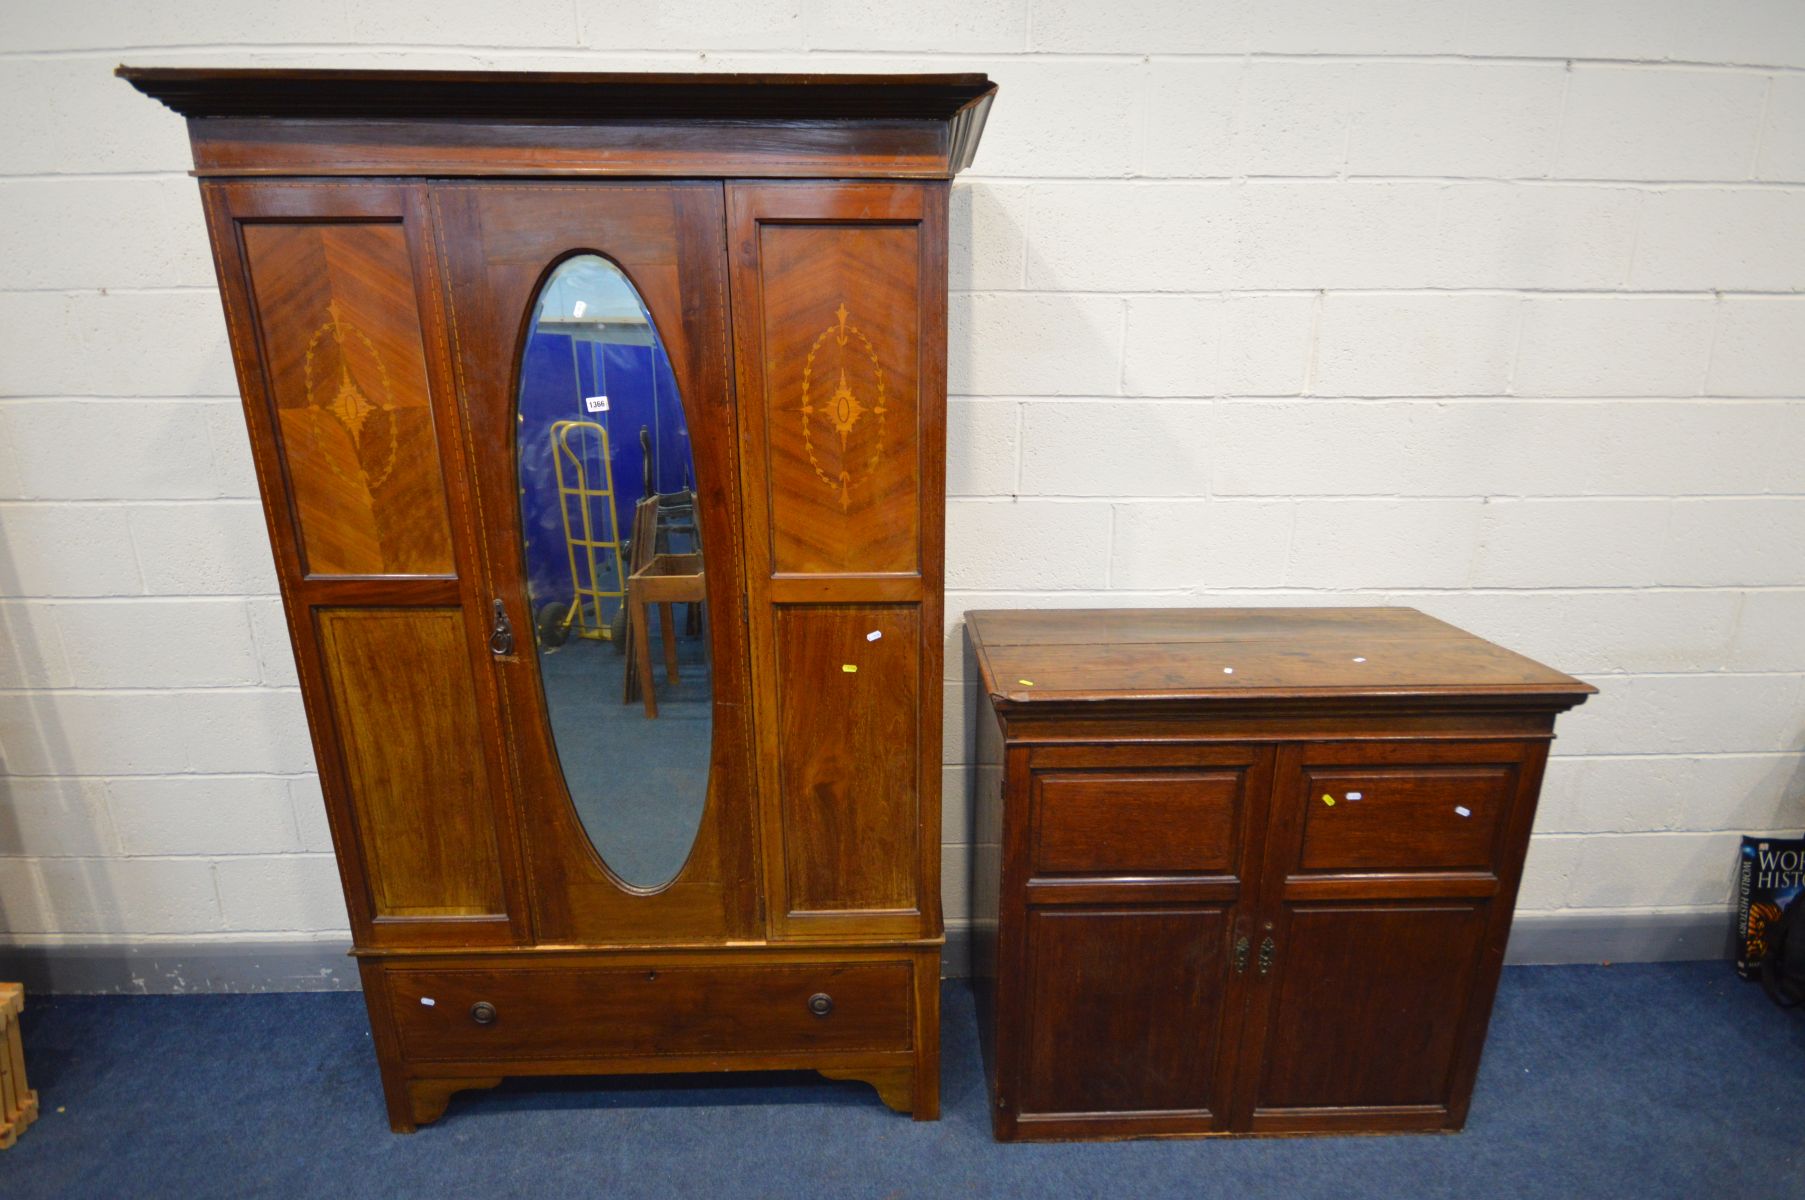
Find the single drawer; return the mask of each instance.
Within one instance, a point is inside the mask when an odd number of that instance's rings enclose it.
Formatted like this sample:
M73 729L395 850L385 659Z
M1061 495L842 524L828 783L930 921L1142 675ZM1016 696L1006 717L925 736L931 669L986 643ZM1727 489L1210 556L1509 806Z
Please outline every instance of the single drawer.
M1033 862L1035 875L1202 873L1234 873L1247 772L1234 768L1206 768L1189 770L1045 772L1034 775Z
M743 967L718 966L571 968L539 967L457 970L391 969L388 979L403 1056L411 1061L582 1059L697 1054L753 1054L803 1051L905 1050L910 1047L911 966L907 961Z
M1495 870L1500 820L1517 788L1517 766L1506 764L1479 764L1352 766L1306 766L1303 770L1304 830L1299 867L1303 871Z

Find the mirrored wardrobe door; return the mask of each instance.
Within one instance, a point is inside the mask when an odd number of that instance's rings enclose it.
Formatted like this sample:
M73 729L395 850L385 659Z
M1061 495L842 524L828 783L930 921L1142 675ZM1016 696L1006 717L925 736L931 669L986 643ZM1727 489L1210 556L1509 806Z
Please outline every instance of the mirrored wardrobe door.
M527 836L538 941L614 945L659 940L715 941L746 936L757 926L740 530L730 499L737 489L733 400L726 367L725 253L721 190L717 184L588 185L442 185L433 195L447 271L494 606L492 660L501 679Z
M514 448L528 607L534 619L531 638L558 765L585 833L611 873L630 889L657 890L675 879L693 848L707 794L713 710L706 599L707 575L696 501L694 461L679 389L661 337L632 282L616 263L591 252L559 262L540 289L520 352Z

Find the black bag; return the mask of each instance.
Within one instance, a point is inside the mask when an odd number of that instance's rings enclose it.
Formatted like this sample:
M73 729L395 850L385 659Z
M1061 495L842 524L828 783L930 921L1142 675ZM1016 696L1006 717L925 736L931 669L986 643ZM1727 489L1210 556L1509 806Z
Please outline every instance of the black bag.
M1767 951L1760 963L1760 976L1763 986L1775 1003L1784 1008L1794 1008L1805 1004L1805 894L1794 899L1766 930Z

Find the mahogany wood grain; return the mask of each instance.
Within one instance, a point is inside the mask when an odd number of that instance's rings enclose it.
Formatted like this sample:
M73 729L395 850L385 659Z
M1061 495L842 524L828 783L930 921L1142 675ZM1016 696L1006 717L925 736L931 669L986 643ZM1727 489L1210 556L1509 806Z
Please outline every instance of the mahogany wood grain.
M667 121L651 118L602 124L574 125L467 120L451 124L437 119L357 120L288 120L211 118L189 121L195 175L214 178L289 176L540 178L827 178L946 179L963 167L959 140L944 122L899 120L855 124L794 121Z
M1014 680L1031 676L1035 698L1056 699L1065 696L1098 698L1099 693L1126 698L1183 695L1237 700L1244 697L1286 698L1299 691L1342 689L1379 694L1412 694L1438 686L1436 680L1472 675L1475 689L1530 688L1545 681L1560 695L1569 686L1527 663L1511 663L1503 652L1482 643L1447 640L1431 646L1400 647L1378 639L1359 639L1334 647L1317 647L1299 640L1281 639L1271 641L1142 643L1122 648L1080 645L997 648L991 652L992 668L1008 701L1027 700L1030 690ZM1110 687L1096 687L1100 675L1114 679Z
M1299 869L1310 872L1370 870L1374 871L1489 867L1494 859L1500 816L1515 791L1514 767L1502 765L1493 767L1305 768L1301 779L1305 819Z
M1203 610L968 613L966 629L987 702L978 718L979 776L973 845L974 964L995 1134L1004 1140L1458 1129L1465 1118L1507 937L1555 712L1583 701L1593 688L1411 610ZM1233 764L1245 764L1235 869L1221 874L1222 815ZM1207 1101L1197 1099L1205 1050L1216 1055ZM1209 678L1204 663L1233 663L1234 684ZM1185 932L1172 914L1217 914ZM1185 973L1204 954L1209 970Z
M725 1055L818 1050L908 1050L910 1043L910 965L906 962L794 966L669 966L645 968L438 970L424 968L389 971L401 1047L411 1062L589 1058L640 1054L649 1046L668 1053ZM809 1006L815 996L827 997L828 1011L818 1016ZM487 1023L479 1023L472 1011L485 1004L494 1011Z
M914 1072L907 1068L825 1068L818 1071L823 1077L839 1080L854 1080L870 1083L877 1091L881 1100L894 1111L907 1114L913 1111Z
M722 190L715 183L435 185L431 201L442 232L465 423L486 451L471 462L492 595L503 604L518 635L513 653L489 657L501 685L531 869L536 936L545 941L607 945L744 940L758 931L748 659L745 641L733 393L729 372ZM708 795L691 855L671 884L650 891L629 887L615 877L587 836L572 800L554 741L534 647L515 455L521 345L542 285L559 261L587 251L616 263L641 297L668 355L690 434L705 562L714 712Z
M1501 824L1496 898L1486 907L1487 921L1482 937L1479 957L1470 987L1466 1017L1450 1073L1447 1127L1458 1129L1465 1123L1485 1041L1484 1034L1495 998L1509 938L1512 915L1520 886L1550 743L1544 740L1524 744L1516 782L1516 793ZM1444 895L1457 895L1451 888Z
M1455 898L1489 898L1501 893L1500 880L1489 870L1474 871L1434 871L1317 873L1288 876L1283 885L1283 897L1287 900L1353 899L1380 896L1401 899L1444 897Z
M1544 695L1559 701L1586 689L1572 678L1412 609L1290 609L1133 610L1139 620L1126 626L1122 615L1085 610L1003 616L986 636L979 660L986 682L1001 703L1069 701L1094 705L1115 700L1183 700L1196 704L1218 699L1240 704L1250 699L1294 700L1301 693L1361 699L1508 695L1519 703L1527 696Z
M1190 903L1231 901L1241 894L1240 881L1232 876L1150 873L1143 875L1121 873L1110 875L1086 875L1038 876L1028 879L1021 888L1029 905L1042 906L1070 905Z
M758 350L765 366L766 456L771 509L772 567L775 574L868 573L919 574L920 519L916 298L919 290L919 219L906 225L760 223L758 250L763 286L764 336Z
M910 1112L915 1121L934 1121L940 1118L941 1039L940 1035L941 959L943 937L938 936L913 950L912 1042Z
M1306 744L1285 757L1276 787L1287 795L1283 804L1288 818L1273 846L1273 876L1284 880L1287 899L1299 895L1295 885L1312 877L1358 876L1365 895L1403 895L1394 886L1415 873L1487 875L1510 852L1505 837L1508 815L1520 794L1522 769L1532 756L1536 743L1517 741L1419 743L1394 742Z
M476 954L443 951L361 956L359 962L393 1129L405 1133L443 1113L423 1111L419 1100L490 1085L496 1076L662 1073L812 1068L832 1078L871 1082L887 1105L926 1121L938 1117L938 946L806 947L775 945L618 950L532 948ZM471 1021L471 1008L484 1001L496 1007L495 1020L485 1027ZM820 991L835 999L831 1013L819 1018L806 1005ZM646 1032L636 1040L615 1029L617 1016ZM402 1029L415 1052L402 1052Z
M447 1079L414 1079L407 1082L408 1118L409 1132L413 1126L435 1122L444 1114L453 1096L458 1092L494 1088L502 1082L501 1076L484 1076Z
M1029 745L1028 764L1036 772L1057 771L1061 769L1100 770L1107 768L1247 768L1261 753L1252 747L1197 744L1166 741L1105 745Z
M855 591L862 601L875 604L890 603L915 603L921 599L923 587L921 578L913 573L890 575L883 574L838 573L818 575L773 575L766 583L766 597L773 605L798 605L833 602Z
M971 164L996 88L984 75L607 74L599 73L122 68L115 73L187 117L197 172L204 175L525 176L570 175L948 178Z
M1014 722L1011 739L1026 747L1093 747L1104 741L1141 749L1175 743L1189 745L1239 744L1255 732L1262 740L1312 743L1320 739L1381 744L1403 738L1421 742L1512 743L1550 736L1556 713L1538 696L1513 709L1507 698L1488 695L1481 704L1468 704L1455 695L1428 706L1422 698L1321 699L1304 708L1278 700L1251 700L1239 705L1226 701L1132 701L1114 710L1125 715L1110 717L1108 708L1095 705L1077 708L1060 701L1034 706L1032 720Z
M1219 1031L1226 1008L1231 962L1231 921L1228 909L1033 911L1027 924L1027 1054L1019 1101L1022 1115L1112 1112L1178 1112L1210 1125L1223 1100L1217 1068L1221 1058Z
M257 319L280 428L280 441L308 575L450 574L453 568L448 511L438 457L409 254L401 224L314 222L245 224L242 230Z
M760 736L769 922L773 935L830 938L940 935L939 828L944 510L946 192L943 185L836 183L733 184L727 190L743 476L748 602Z
M458 604L466 592L465 581L455 576L310 576L296 581L294 590L298 601L306 606L316 608L374 606L450 606Z
M653 72L637 73L463 70L119 66L114 74L186 117L270 119L502 119L578 126L656 117L686 124L709 120L873 121L894 120L950 120L974 103L989 103L997 88L981 73L862 74L747 72Z
M1038 773L1034 794L1035 870L1037 875L1120 873L1200 873L1229 870L1235 858L1237 830L1244 805L1242 773L1227 770L1210 772L1135 773L1106 772Z
M484 652L486 592L475 547L467 537L452 537L454 575L308 576L301 543L295 489L291 486L277 415L275 376L267 369L245 245L247 231L262 226L329 228L340 224L401 229L424 345L427 390L437 437L416 449L433 454L409 469L438 471L454 531L470 528L469 496L459 464L465 449L454 399L434 260L432 227L422 187L365 183L321 183L290 180L250 186L226 183L204 183L202 194L269 534L308 719L354 939L359 946L408 947L486 945L526 939L528 916L518 864L518 834L510 805L494 804L492 829L503 862L502 885L507 898L505 920L469 916L383 918L374 913L361 842L361 817L339 764L344 761L315 609L462 605L465 644L473 658ZM471 675L479 735L458 748L471 772L484 776L489 797L506 796L505 755L488 671Z
M915 606L810 606L777 609L777 689L782 717L777 740L787 915L794 923L821 913L900 914L905 930L919 923L919 740L921 733L918 657L923 639Z
M1271 1014L1253 1096L1252 1129L1258 1132L1266 1115L1280 1109L1339 1110L1450 1105L1450 1081L1486 925L1486 905L1443 902L1411 905L1373 904L1299 905L1285 913L1275 932L1283 961L1268 992Z
M464 646L462 614L456 609L321 609L315 611L347 789L355 815L375 918L505 915L501 859L495 831L495 806L480 760L467 752L479 739L470 661Z

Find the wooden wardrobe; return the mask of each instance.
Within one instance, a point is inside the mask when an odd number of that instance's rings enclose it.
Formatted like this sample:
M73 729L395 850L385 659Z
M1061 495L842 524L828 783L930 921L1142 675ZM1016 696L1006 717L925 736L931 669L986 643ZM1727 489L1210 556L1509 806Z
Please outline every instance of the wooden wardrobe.
M895 1110L937 1117L947 211L949 179L970 162L994 88L984 76L698 76L120 68L123 78L185 116L393 1129L437 1119L453 1093L517 1075L805 1068L870 1083Z

